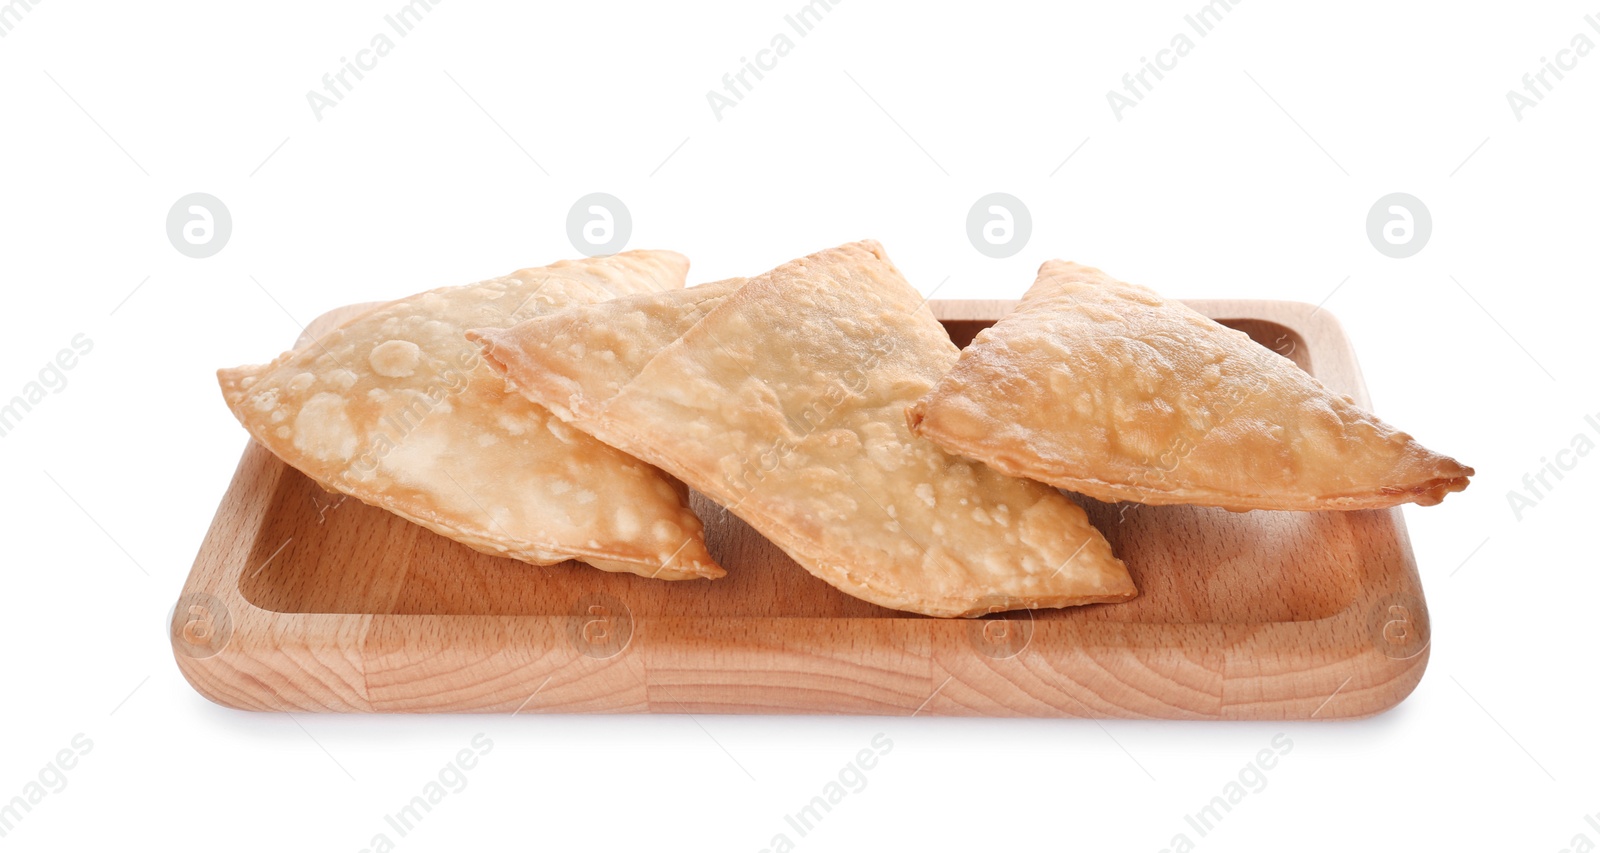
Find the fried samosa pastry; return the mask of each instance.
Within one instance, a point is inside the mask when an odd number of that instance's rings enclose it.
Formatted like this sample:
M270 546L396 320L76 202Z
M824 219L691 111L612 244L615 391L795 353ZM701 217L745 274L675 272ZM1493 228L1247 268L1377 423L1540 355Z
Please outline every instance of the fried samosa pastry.
M850 595L890 608L938 616L968 616L1023 607L1052 607L1125 600L1137 595L1130 575L1080 508L1054 490L957 457L910 435L902 411L954 365L959 352L921 298L872 241L819 252L752 279L678 292L631 297L523 322L511 329L473 331L472 336L517 388L583 431L671 472L751 524L813 574Z
M429 291L381 306L267 364L218 372L226 403L259 443L324 487L387 510L477 550L542 566L576 558L598 568L671 580L721 577L724 573L705 549L701 521L687 508L687 489L655 468L570 427L510 388L463 336L468 327L512 322L567 307L683 287L688 260L673 252L631 251L605 258L565 261L473 284Z
M1086 266L1050 260L1015 312L979 334L939 385L906 411L912 430L953 453L979 460L1014 476L1027 477L1107 501L1209 505L1234 510L1351 510L1389 507L1408 502L1429 506L1466 487L1473 470L1430 450L1322 384L1291 361L1179 303Z
M572 423L578 423L573 408L592 416L591 401L613 397L637 376L644 365L745 284L747 279L735 278L686 289L622 297L586 311L567 310L543 317L537 325L529 321L504 332L515 332L515 346L536 349L542 369L510 373L495 357L506 352L495 344L509 337L496 329L469 330L467 338L484 346L491 365L507 375L507 380L526 396Z

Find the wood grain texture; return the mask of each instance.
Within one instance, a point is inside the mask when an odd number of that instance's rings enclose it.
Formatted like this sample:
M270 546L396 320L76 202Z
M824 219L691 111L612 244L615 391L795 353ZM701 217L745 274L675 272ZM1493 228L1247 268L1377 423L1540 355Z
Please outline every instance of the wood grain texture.
M254 710L362 712L565 712L818 713L1232 719L1334 719L1366 716L1394 706L1416 687L1428 660L1428 615L1400 510L1294 513L1105 504L1073 494L1128 565L1142 594L1130 603L946 620L890 611L850 597L816 580L735 516L694 494L712 553L729 571L721 581L662 582L568 564L542 568L478 553L373 507L327 493L253 443L247 447L181 594L171 627L175 659L198 692L223 705ZM1191 307L1242 330L1370 409L1354 354L1337 320L1307 304L1257 301L1192 301ZM934 301L931 305L960 345L1012 309L1014 301ZM307 334L331 328L362 307L353 306L319 317Z

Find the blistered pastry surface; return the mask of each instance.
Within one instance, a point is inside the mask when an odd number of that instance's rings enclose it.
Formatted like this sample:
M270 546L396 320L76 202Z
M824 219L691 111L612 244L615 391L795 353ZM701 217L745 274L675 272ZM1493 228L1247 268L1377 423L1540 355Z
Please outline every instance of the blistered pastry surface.
M951 450L1017 475L1033 478L1104 500L1129 500L1152 504L1197 503L1236 509L1340 509L1389 506L1409 500L1428 505L1465 486L1471 470L1430 450L1323 385L1292 362L1175 301L1079 264L1048 261L1016 311L976 337L949 375L907 412L916 430Z
M618 353L624 366L599 370L570 359L547 357L535 342L560 332L575 339L600 339L633 305L604 304L527 322L490 346L519 389L556 396L558 411L582 429L659 465L744 518L812 573L852 595L892 608L944 616L1127 599L1136 593L1125 568L1079 508L1050 487L1014 478L948 453L908 432L904 407L931 388L959 355L939 323L874 242L823 251L753 279L703 314L657 310L652 317L678 317L677 336L657 352ZM648 298L670 307L682 294Z
M499 325L621 295L682 286L688 262L671 252L629 252L607 258L554 264L468 285L434 290L386 304L269 364L218 371L224 395L235 414L258 441L320 484L389 510L479 550L544 565L572 558L602 561L607 568L666 578L717 577L722 573L704 549L699 519L689 510L680 486L651 466L574 429L508 387L504 378L485 364L479 348L464 337L470 326Z

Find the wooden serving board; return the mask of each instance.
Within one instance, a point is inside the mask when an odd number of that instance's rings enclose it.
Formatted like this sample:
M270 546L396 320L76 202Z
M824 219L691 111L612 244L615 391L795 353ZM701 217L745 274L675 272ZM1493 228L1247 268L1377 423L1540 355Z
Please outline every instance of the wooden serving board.
M1430 623L1400 510L1292 513L1105 504L1074 495L1128 565L1142 595L1128 603L945 620L892 611L849 597L814 578L738 519L696 493L711 552L729 572L721 581L662 582L567 563L545 569L478 553L379 509L329 494L252 442L244 453L173 612L172 639L178 666L201 694L225 706L258 710L365 712L562 712L817 713L1238 719L1353 718L1384 711L1410 694L1427 663ZM1199 300L1188 304L1295 360L1334 389L1370 406L1352 348L1335 318L1304 303ZM1015 306L1014 301L934 301L932 307L961 346ZM307 335L330 329L361 308L356 305L319 318Z

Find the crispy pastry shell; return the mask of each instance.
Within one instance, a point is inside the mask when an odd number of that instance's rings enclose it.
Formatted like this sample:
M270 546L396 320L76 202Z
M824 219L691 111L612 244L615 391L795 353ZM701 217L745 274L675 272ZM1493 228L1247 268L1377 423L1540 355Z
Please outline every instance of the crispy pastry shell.
M682 287L688 260L672 252L636 251L601 259L566 261L474 284L430 291L383 305L268 364L218 371L227 405L259 443L327 489L343 493L392 512L480 551L543 566L575 558L602 569L668 579L715 578L725 574L706 551L700 520L688 509L686 489L657 469L572 428L510 389L463 334L468 326L514 320L624 295Z
M512 328L470 333L519 389L586 432L669 471L744 519L816 576L847 593L883 606L938 616L971 616L1001 610L1127 600L1137 594L1127 570L1080 508L1054 490L951 455L909 433L903 414L906 405L933 387L959 355L943 328L875 242L863 241L795 260L744 284L726 282L676 293L637 296L526 321Z
M1465 487L1474 471L1427 448L1323 385L1286 358L1172 300L1076 263L1049 261L1015 312L977 336L948 375L906 411L912 430L951 451L1002 470L1108 501L1216 506L1232 510L1350 510L1389 507L1409 501L1428 506Z

